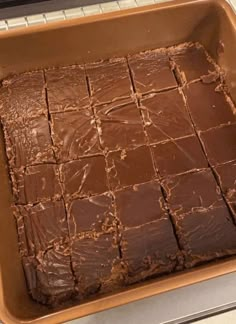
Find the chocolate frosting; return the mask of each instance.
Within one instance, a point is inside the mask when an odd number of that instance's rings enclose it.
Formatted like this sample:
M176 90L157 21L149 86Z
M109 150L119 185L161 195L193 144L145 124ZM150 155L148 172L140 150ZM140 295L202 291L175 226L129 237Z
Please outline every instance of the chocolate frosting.
M79 160L73 161L68 162L60 166L60 170L62 185L64 196L66 200L70 200L79 197L84 197L99 194L108 191L106 172L105 168L106 168L105 158L102 156L90 157Z
M236 140L235 142L236 134L236 124L231 124L233 125L228 125L211 129L205 132L201 132L200 135L208 160L213 166L219 164L224 163L230 161L236 160Z
M33 204L45 200L51 199L55 200L59 199L62 195L61 185L59 179L59 169L57 165L51 164L40 164L42 165L30 166L25 168L15 169L12 173L12 178L14 178L13 185L13 190L16 202L20 204Z
M101 106L95 108L98 118L98 126L101 139L101 143L103 147L107 150L117 150L122 149L131 148L145 144L145 134L143 128L142 121L139 109L134 101L130 101L124 100L119 100L121 101Z
M136 227L159 219L166 216L166 211L164 205L164 201L159 183L156 181L152 181L147 183L136 185L116 192L115 197L117 212L117 216L125 228Z
M20 252L30 295L38 302L49 305L60 305L73 299L79 302L92 295L115 291L129 284L194 266L211 260L236 254L236 167L236 120L233 114L235 107L227 91L222 72L199 43L186 43L166 49L160 49L89 64L49 69L8 77L0 88L0 119L3 127L8 164L14 198L12 210L16 220Z
M193 170L197 171L198 169L205 168L209 165L208 164L203 152L199 141L195 135L192 135L174 140L170 140L165 142L154 145L151 148L156 166L162 178L163 177L183 173Z
M222 124L229 124L235 122L235 117L233 113L232 108L226 100L224 93L221 91L215 91L217 85L216 83L206 84L200 82L198 83L193 83L186 87L184 91L185 91L187 102L191 115L196 126L198 130L204 131L213 127L218 126Z
M197 43L187 43L179 45L170 48L168 51L171 58L177 66L184 76L184 81L189 82L194 80L199 79L203 76L208 74L211 72L215 71L216 65L206 52L204 48L201 44Z
M84 68L80 66L70 66L72 67L50 69L45 72L45 76L47 85L47 89L48 105L50 113L60 112L72 110L78 110L88 108L90 103L88 90Z
M179 90L172 90L170 91L161 93L154 95L150 95L141 100L141 109L145 125L145 129L147 133L149 139L149 143L156 143L164 141L170 139L177 138L193 134L194 132L183 98Z
M171 65L166 50L162 49L158 50L150 51L134 55L130 55L128 58L129 65L131 69L135 87L137 93L142 94L159 91L171 88L177 87L176 80L171 70Z
M114 152L110 152L107 157L107 170L109 182L112 189L115 190L131 185L142 183L151 180L155 177L155 173L150 150L147 146L142 146L132 150L123 150Z
M56 159L60 162L64 162L77 159L81 157L100 153L101 149L99 143L98 131L96 128L95 121L90 110L83 110L76 112L70 112L51 114L51 131L53 143L54 143Z
M107 61L89 64L86 65L86 69L90 87L91 95L92 100L95 105L112 102L120 99L129 97L132 93L132 88L128 71L128 67L126 59L122 58L117 59L111 59Z
M51 163L55 162L55 160L49 126L47 118L44 116L40 116L27 120L27 123L22 119L14 121L11 121L4 123L3 127L5 135L6 147L6 151L10 167L13 168L18 168L37 164L42 163Z

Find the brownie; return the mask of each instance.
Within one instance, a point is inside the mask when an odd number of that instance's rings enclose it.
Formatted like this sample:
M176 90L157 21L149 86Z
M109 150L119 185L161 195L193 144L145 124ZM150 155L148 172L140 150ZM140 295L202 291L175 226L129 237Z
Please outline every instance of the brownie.
M85 297L94 293L109 290L116 284L116 277L120 274L115 272L115 267L119 260L118 246L116 245L112 234L103 234L96 238L85 238L78 240L72 242L72 264L77 283L77 288L81 298Z
M186 267L190 267L203 262L234 254L236 253L236 228L233 223L227 207L222 202L222 205L216 208L210 208L203 211L194 211L185 215L174 216L178 236L180 239L180 244L184 250L186 255Z
M99 233L104 232L108 232L114 229L116 224L115 221L115 215L114 208L111 195L109 193L105 193L105 194L94 196L88 198L80 199L76 199L68 204L68 219L70 234L72 238L85 232L94 231Z
M168 202L169 208L172 214L177 216L196 211L204 211L209 208L217 207L222 202L222 198L220 193L220 189L217 184L211 170L203 170L198 172L192 173L188 173L163 180L163 186L165 190L167 202Z
M152 181L147 183L137 185L127 188L115 192L115 197L117 216L123 226L128 227L134 227L138 226L155 221L161 218L166 217L166 212L164 204L164 200L162 194L159 183L156 181Z
M4 124L4 132L6 144L6 151L10 167L13 168L25 167L31 165L55 162L54 153L52 147L52 142L51 140L49 126L47 118L45 116L41 116L30 119L28 119L27 123L22 120L14 121L9 122Z
M60 165L60 169L62 185L64 194L66 199L72 199L78 197L87 197L87 196L100 194L108 191L107 180L105 168L106 168L105 162L105 158L102 156L98 156L94 157L90 157L74 161L71 161L64 164Z
M71 259L67 251L62 247L55 249L50 249L45 252L40 259L36 259L31 257L25 257L22 259L23 263L24 271L27 281L29 291L33 298L38 302L44 304L57 306L61 305L61 303L70 299L75 295L75 284L71 268Z
M145 146L143 146L130 150L123 150L109 153L107 157L107 163L108 167L107 169L110 186L113 190L120 189L130 185L134 185L152 180L155 176L155 173L152 161L151 154L149 147Z
M175 270L177 267L181 267L181 260L180 253L171 223L168 218L163 218L156 221L137 228L131 228L124 231L122 235L122 246L121 244L123 261L125 265L126 273L126 281L128 284L132 283L139 282L149 277L171 272Z
M169 59L166 51L162 49L158 50L155 50L128 56L129 67L130 66L135 87L137 93L146 93L160 91L166 89L172 88L177 86L177 84L173 73L171 69Z
M103 61L86 65L86 70L89 82L92 100L95 105L112 102L124 98L129 97L132 93L131 80L130 82L129 72L126 60L123 58L119 58L113 59L107 61Z
M55 202L47 202L41 203L34 205L19 205L13 207L13 212L16 219L20 219L21 223L17 223L21 226L21 233L24 229L26 237L26 241L20 242L26 251L26 244L27 246L28 254L31 255L35 254L37 255L56 244L59 245L68 239L68 230L67 219L64 205L63 201L57 201ZM24 239L23 233L21 236Z
M207 168L208 164L201 147L199 141L195 135L182 138L157 144L151 146L153 153L154 161L159 173L163 177L186 172L193 170L197 170L203 168Z
M171 91L155 94L157 95L150 95L141 100L141 109L148 137L150 143L156 143L170 139L177 138L193 134L194 133L189 116L187 111L182 97L178 90L171 90Z
M98 131L97 131L94 118L89 110L82 110L80 111L72 112L56 113L51 115L51 119L52 137L55 147L55 151L56 157L59 162L64 162L77 159L84 156L92 155L100 153L101 149L99 143Z
M14 181L13 184L13 192L15 197L15 201L20 204L25 204L30 203L34 204L43 200L52 200L59 199L62 193L59 178L59 173L58 166L53 164L43 164L39 165L26 167L25 169L14 169L13 176Z
M0 89L0 114L2 119L6 121L14 121L19 118L23 118L27 119L43 115L47 116L47 107L46 100L45 87L44 76L42 71L36 71L12 76L4 80Z
M232 109L230 105L227 101L223 92L216 91L217 83L205 84L200 82L196 82L189 85L185 88L185 92L187 99L187 103L194 123L199 130L204 131L210 128L225 124L236 123L236 117L233 113Z
M89 96L86 79L85 73L83 67L79 66L71 66L67 67L64 67L47 70L45 73L47 85L47 90L49 110L51 113L58 112L62 112L68 110L78 110L89 107Z
M223 126L222 127L211 129L205 132L200 132L200 137L203 143L209 163L214 166L219 164L236 160L236 124L231 125Z
M135 103L129 99L121 100L120 101L105 105L96 107L95 110L98 117L98 122L100 130L101 143L104 148L108 150L115 150L135 147L140 145L145 144L145 136L143 128L142 121L139 110Z
M236 120L232 113L233 105L225 91L223 75L199 43L186 43L181 45L98 62L26 73L3 80L0 89L0 115L13 194L12 213L16 220L19 248L30 295L39 303L59 307L83 301L95 294L113 292L122 287L164 274L171 273L218 258L236 255L236 141Z
M196 43L187 43L177 46L169 48L169 54L172 59L176 64L179 69L183 74L184 78L187 82L192 81L198 79L202 76L207 74L210 72L215 71L215 68L212 62L208 58L204 49L200 44Z
M228 204L231 209L232 213L234 216L236 222L236 161L232 162L215 167L214 171L215 171L216 175L217 175L220 186Z

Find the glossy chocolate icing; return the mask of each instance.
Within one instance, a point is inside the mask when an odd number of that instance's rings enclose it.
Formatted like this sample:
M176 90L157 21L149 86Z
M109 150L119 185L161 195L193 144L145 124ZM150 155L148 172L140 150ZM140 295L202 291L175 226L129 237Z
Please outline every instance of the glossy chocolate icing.
M14 200L12 209L16 220L20 253L30 294L34 299L43 304L56 305L72 299L82 300L92 295L111 291L123 286L223 257L236 254L236 145L236 119L219 69L200 44L188 43L166 49L155 50L90 64L50 69L13 76L3 81L0 90L0 115L5 138L6 150Z
M61 112L66 111L73 110L77 111L81 109L88 108L90 103L85 72L83 67L77 66L70 66L72 67L50 69L45 71L45 74L47 90L48 105L50 113Z

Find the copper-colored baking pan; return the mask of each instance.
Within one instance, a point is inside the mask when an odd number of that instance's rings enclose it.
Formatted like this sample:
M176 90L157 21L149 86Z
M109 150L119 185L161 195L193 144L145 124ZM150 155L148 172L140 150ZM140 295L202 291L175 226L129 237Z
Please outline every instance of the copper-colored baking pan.
M0 79L5 78L9 74L53 65L68 64L92 61L113 56L117 56L149 49L168 46L187 41L198 41L202 43L219 64L226 72L226 80L232 97L236 102L236 17L229 5L223 0L184 0L170 3L155 5L108 14L50 24L47 26L29 27L14 31L8 31L0 33ZM1 133L0 142L0 317L4 323L58 323L131 302L149 296L188 285L231 272L236 271L236 258L229 259L200 267L196 269L160 278L133 286L125 290L90 300L79 305L60 310L49 309L33 301L28 294L20 259L18 254L17 237L15 222L10 210L11 195L4 151L3 138Z

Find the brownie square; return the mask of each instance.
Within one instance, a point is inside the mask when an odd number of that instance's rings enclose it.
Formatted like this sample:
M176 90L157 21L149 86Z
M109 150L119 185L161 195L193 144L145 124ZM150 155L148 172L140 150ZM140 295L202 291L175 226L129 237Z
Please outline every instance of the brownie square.
M66 218L66 214L64 204L62 201L56 201L54 202L45 202L34 205L19 205L13 207L13 212L16 219L22 221L17 225L21 224L24 228L26 240L26 244L23 241L22 245L25 246L27 244L28 253L29 255L41 253L47 249L52 247L54 244L59 243L59 244L68 239L68 227ZM19 230L22 232L22 228Z
M210 84L206 84L199 82L188 85L185 89L185 93L187 98L187 103L193 120L198 130L204 131L210 128L218 126L224 124L228 124L236 122L236 118L229 103L226 100L224 93L216 90L217 83Z
M92 155L102 152L99 143L99 138L94 119L89 111L90 110L83 110L76 112L70 112L51 114L51 120L52 136L55 147L56 158L60 162L64 162L77 159L84 156Z
M181 215L175 219L177 233L180 240L180 244L184 249L186 256L186 267L191 267L199 263L200 263L221 257L231 255L236 253L236 228L232 221L232 219L226 206L223 204L217 208L211 208L200 211L194 211L185 215Z
M205 132L200 132L200 137L203 143L209 163L214 166L219 164L236 160L236 124L232 125L223 126L218 128L211 129Z
M45 73L47 85L47 90L49 109L50 113L58 112L62 112L68 110L77 110L89 107L89 96L86 79L85 73L83 67L79 66L70 66L68 67L64 67L47 70Z
M155 164L162 178L171 175L183 173L192 170L197 170L203 168L207 168L208 164L201 147L199 141L195 135L186 137L153 145L151 147L153 154Z
M222 198L220 193L220 189L217 184L211 170L205 170L194 173L189 173L177 176L167 179L163 180L163 186L165 190L168 203L170 210L173 215L182 215L191 212L198 211L204 211L208 208L216 207L222 202Z
M218 178L219 183L223 193L230 208L232 213L236 221L236 161L235 161L233 162L232 162L215 167L215 172Z
M41 257L36 259L32 257L25 257L22 259L23 263L24 271L27 282L28 288L30 293L35 300L43 304L54 305L56 306L69 299L75 294L75 285L73 275L71 269L71 259L67 251L62 247L58 247L55 249L51 249L45 252Z
M6 144L6 151L9 162L11 168L25 167L30 165L46 163L55 162L54 154L53 152L48 120L45 116L40 116L27 120L27 122L20 120L4 124L4 132Z
M98 122L100 130L101 143L104 148L108 150L115 150L129 148L145 144L145 136L143 128L142 121L139 110L135 103L129 99L119 100L121 101L105 105L96 107L95 110L99 120Z
M69 225L70 235L74 237L88 231L99 232L108 232L115 229L115 219L114 208L111 195L108 193L83 199L77 199L68 204L68 221Z
M161 218L166 217L166 212L164 204L164 200L162 194L159 183L156 181L152 181L147 183L143 184L136 185L130 188L123 189L119 191L115 192L115 197L117 216L121 222L122 225L126 227L133 227L138 226L155 221Z
M110 285L112 289L113 280L115 284L115 277L120 275L118 273L114 273L115 267L119 260L118 246L115 244L114 239L112 234L103 234L96 238L86 238L72 242L72 264L74 271L74 273L78 283L78 290L81 297L85 297L93 293L109 290Z
M150 151L149 147L145 146L141 146L132 150L125 150L113 152L109 153L107 157L107 163L108 167L107 169L109 182L112 189L114 190L123 188L127 186L146 182L151 180L155 177L155 173L153 165Z
M54 200L60 198L62 193L59 178L59 173L58 166L51 164L41 164L43 165L31 166L27 167L24 169L14 169L12 178L13 180L13 191L16 202L20 204L25 204L30 203L34 204L43 200Z
M105 169L106 169L105 158L102 156L97 156L95 157L90 157L75 161L71 161L61 165L60 168L61 178L63 191L66 199L70 200L79 197L87 197L91 195L95 195L103 193L108 191L106 172Z
M3 80L1 89L0 90L0 112L1 118L5 121L13 121L19 118L23 118L27 119L38 116L43 115L47 116L47 109L44 78L43 71L36 71L12 76L7 79Z
M95 105L112 102L120 99L125 98L131 96L132 90L127 63L125 58L118 58L116 59L112 59L108 61L100 62L95 63L86 65L86 70L90 86L92 100Z
M179 250L172 226L168 218L164 218L157 221L142 226L137 228L132 228L124 231L122 235L122 256L126 271L126 283L133 283L138 282L152 276L170 272L175 270L177 266L181 265L180 251Z
M203 47L199 44L188 44L186 43L169 49L169 55L177 65L181 72L184 76L185 81L189 82L198 79L202 76L206 75L211 72L215 71L215 67L209 60Z
M155 95L151 95L141 100L141 109L148 137L150 143L156 143L170 139L186 136L194 133L192 125L182 97L178 90L173 90L167 92L159 93Z
M171 70L169 59L165 50L161 49L162 50L155 50L142 53L134 55L130 55L128 58L129 65L131 69L136 91L136 92L141 93L146 93L158 91L171 88L178 86L177 85L174 75Z

